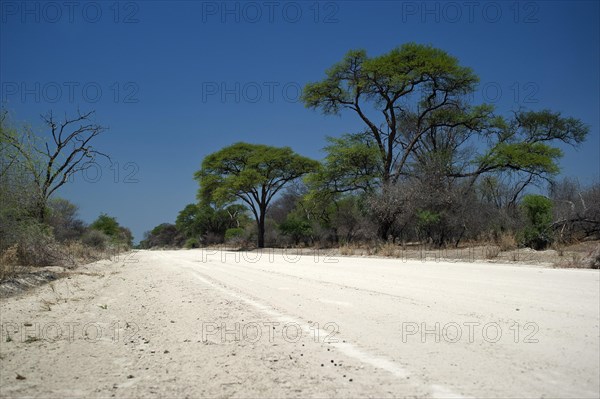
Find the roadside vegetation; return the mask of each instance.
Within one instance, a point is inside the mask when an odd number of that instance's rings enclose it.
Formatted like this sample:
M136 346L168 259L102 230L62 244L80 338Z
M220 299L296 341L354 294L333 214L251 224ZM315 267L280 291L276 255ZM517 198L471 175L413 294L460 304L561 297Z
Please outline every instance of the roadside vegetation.
M131 247L133 238L130 230L119 225L115 218L102 214L89 226L78 218L78 207L67 200L57 197L56 193L68 182L70 177L88 168L99 156L107 157L92 146L94 138L106 129L93 122L93 112L83 114L79 113L74 117L57 120L51 112L42 118L48 131L36 135L28 126L18 126L11 120L7 111L0 112L0 281L11 278L20 272L30 272L40 267L51 266L73 267L82 262L87 262L104 258Z
M575 179L559 177L559 162L564 150L575 149L585 141L590 128L581 121L552 110L496 110L491 104L473 104L478 78L473 71L442 50L409 42L378 57L369 57L364 50L351 50L341 61L327 69L324 79L305 85L302 98L305 106L328 115L355 115L356 132L340 132L328 139L321 162L310 161L287 148L276 148L245 143L236 143L206 157L195 177L199 184L198 203L187 205L180 213L175 224L162 224L146 234L141 247L195 247L224 243L241 247L338 247L342 253L350 248L368 248L370 253L393 254L399 249L417 245L426 248L459 248L467 246L485 246L488 258L496 258L502 252L523 248L538 250L555 248L559 254L569 244L600 239L600 183L583 186ZM598 255L590 252L584 262L570 262L575 266L598 267Z

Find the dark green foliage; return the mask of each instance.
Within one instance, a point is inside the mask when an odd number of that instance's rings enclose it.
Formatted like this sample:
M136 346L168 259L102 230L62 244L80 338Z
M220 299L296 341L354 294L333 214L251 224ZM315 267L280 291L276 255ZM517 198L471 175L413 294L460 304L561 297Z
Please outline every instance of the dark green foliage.
M294 243L297 244L301 241L307 243L311 240L313 232L310 222L306 220L293 215L288 215L285 221L278 226L280 232L285 236L289 236Z
M144 238L140 243L140 247L145 249L154 248L166 248L181 247L185 242L185 237L179 232L174 224L163 223L153 228L150 232L146 232Z
M225 242L231 242L235 241L240 240L244 237L246 231L242 228L237 227L235 228L231 228L227 229L224 235L224 238Z
M365 50L350 50L340 62L327 70L322 81L306 84L303 94L304 104L325 114L340 114L344 109L354 113L363 125L363 133L346 135L330 140L321 169L305 178L311 191L303 202L321 224L335 231L337 222L333 221L328 206L340 199L339 193L368 193L370 198L366 212L376 221L379 238L425 239L440 246L452 241L457 245L462 238L477 238L491 228L496 236L519 227L517 203L530 185L549 181L559 173L558 161L563 153L555 144L578 145L584 141L590 128L577 119L547 110L535 111L517 110L511 118L497 115L490 104L470 104L478 79L472 70L459 64L458 60L445 52L430 46L408 43L379 56L369 57ZM501 183L495 186L486 184L495 180Z
M324 148L326 155L322 166L316 173L308 175L306 181L309 187L314 190L325 190L337 193L359 190L368 192L379 185L382 169L380 155L377 145L370 135L364 134L346 134L339 138L327 137L329 145Z
M531 194L523 197L521 204L522 210L527 221L527 225L522 232L522 243L527 246L536 249L545 249L552 241L550 228L552 221L552 201L548 198L544 196Z
M89 226L90 229L99 231L106 235L115 244L124 244L130 247L132 246L133 237L131 231L127 228L120 226L115 218L103 213Z
M196 238L188 238L185 243L184 246L184 248L189 249L199 248L200 247L200 243L198 239Z
M49 208L48 215L46 219L49 226L52 227L53 234L57 241L64 242L80 239L86 230L86 226L84 222L77 218L78 207L67 200L59 198L49 200Z
M258 230L258 248L264 247L265 237L265 219L267 209L276 194L288 183L307 173L315 171L318 166L317 162L294 153L289 147L275 147L239 142L207 156L203 161L201 170L194 174L200 185L199 196L202 202L215 203L219 206L232 203L236 201L241 201L248 205L256 221Z
M207 230L207 221L206 212L202 212L201 208L196 204L188 204L179 213L176 219L175 225L178 231L182 233L186 238L199 237L205 231Z
M115 217L111 217L104 213L102 213L89 227L94 230L100 231L112 239L116 240L119 236L120 232L120 227Z

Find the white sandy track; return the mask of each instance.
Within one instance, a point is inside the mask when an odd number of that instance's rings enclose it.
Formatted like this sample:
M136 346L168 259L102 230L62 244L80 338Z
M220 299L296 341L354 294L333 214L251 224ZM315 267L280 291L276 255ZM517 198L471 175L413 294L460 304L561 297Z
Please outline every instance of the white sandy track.
M600 283L598 270L564 270L508 265L465 263L443 263L381 259L297 255L279 250L246 253L193 250L189 251L141 251L125 262L102 262L85 267L88 274L73 276L28 294L1 301L2 332L0 351L0 397L73 397L84 396L107 397L377 397L598 398L600 394ZM98 329L104 332L100 339L93 335ZM66 327L74 326L70 337Z

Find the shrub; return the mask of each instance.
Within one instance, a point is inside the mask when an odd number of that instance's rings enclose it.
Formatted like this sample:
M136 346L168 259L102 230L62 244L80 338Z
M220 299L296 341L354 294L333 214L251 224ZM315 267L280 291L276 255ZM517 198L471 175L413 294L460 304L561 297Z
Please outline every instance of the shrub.
M140 242L140 246L147 249L152 248L157 248L180 247L184 245L185 239L179 232L174 224L167 223L163 223L153 228L151 231L145 233L145 238Z
M237 241L243 238L245 231L243 228L231 228L226 230L225 235L225 240L226 242L230 242Z
M521 232L521 241L524 245L537 250L546 248L552 241L550 235L550 230L552 218L552 201L547 197L540 195L525 195L521 203L521 208L527 218L528 224Z
M117 238L120 232L119 228L119 224L114 217L111 217L105 214L101 214L90 226L91 229L99 231L112 238Z
M312 228L311 224L307 221L293 216L289 216L279 225L279 229L282 234L291 238L296 245L301 241L308 242L312 235Z
M85 245L98 250L105 250L110 239L107 235L100 231L91 229L82 235L81 242Z
M59 247L52 235L49 227L36 222L32 222L21 227L16 233L18 248L18 257L20 264L28 266L42 266L57 265L61 263L62 255Z
M18 263L18 244L14 244L14 245L4 250L0 256L0 281L13 276L15 273L15 267Z
M590 254L588 261L588 266L593 269L600 269L600 245L598 245L594 251Z
M200 244L199 240L196 238L190 238L188 239L187 239L184 245L184 248L188 249L199 248Z
M507 233L503 233L498 237L497 242L498 246L499 246L501 251L507 251L512 250L517 248L517 242L514 234L506 232Z

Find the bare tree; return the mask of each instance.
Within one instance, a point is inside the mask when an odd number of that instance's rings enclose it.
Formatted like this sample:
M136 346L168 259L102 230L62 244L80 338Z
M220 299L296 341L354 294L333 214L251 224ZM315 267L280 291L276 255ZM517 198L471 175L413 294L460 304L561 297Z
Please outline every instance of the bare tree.
M554 219L552 226L559 240L563 242L568 242L589 237L595 237L600 235L600 184L596 182L588 187L582 187L576 179L570 179L566 178L561 181L555 182L550 186L550 197L552 198L554 205L553 209Z
M75 174L91 167L95 164L97 155L110 159L108 156L96 150L91 144L92 140L107 129L93 122L94 110L83 114L78 110L76 116L71 118L66 115L62 121L57 120L52 112L41 116L44 123L50 130L50 137L46 140L39 140L28 130L22 134L18 135L7 134L4 130L1 131L2 142L16 150L21 166L31 175L36 187L36 215L40 222L44 222L49 198Z

